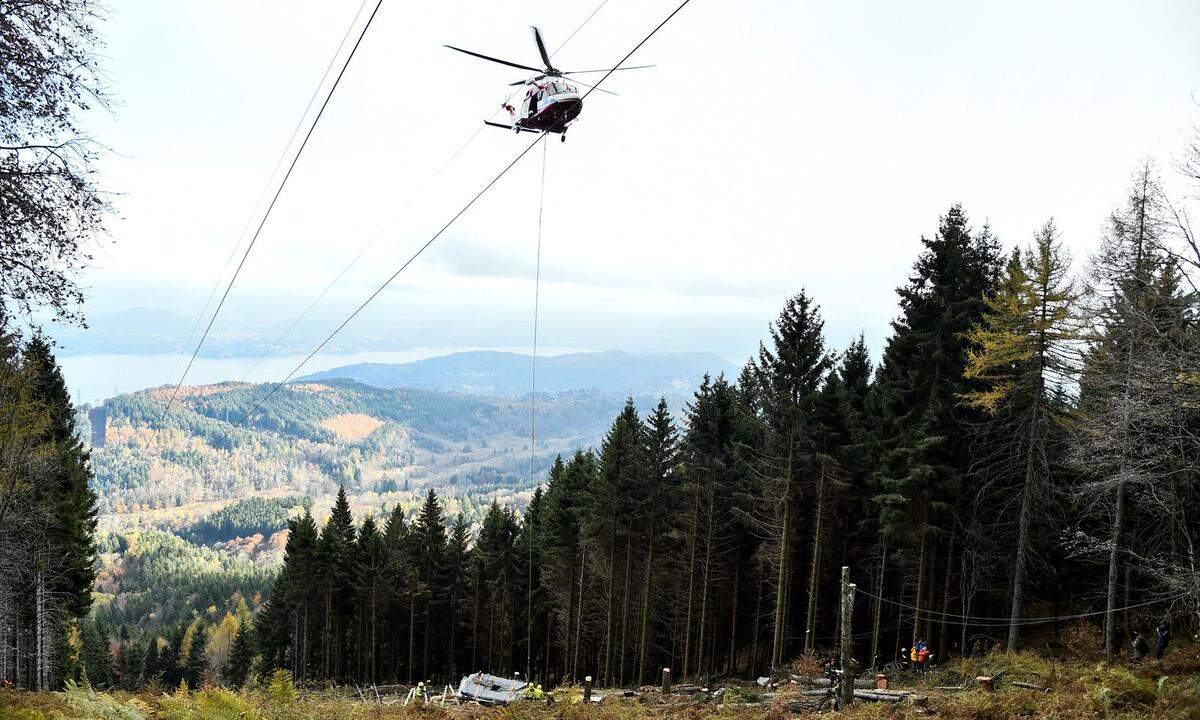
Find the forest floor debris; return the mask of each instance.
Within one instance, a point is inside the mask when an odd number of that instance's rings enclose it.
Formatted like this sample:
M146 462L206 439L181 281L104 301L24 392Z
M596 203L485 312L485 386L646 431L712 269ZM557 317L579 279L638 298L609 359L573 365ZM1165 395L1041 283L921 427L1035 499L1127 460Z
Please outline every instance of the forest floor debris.
M506 707L485 707L476 703L402 706L375 701L373 691L362 696L354 687L317 691L297 689L284 673L261 685L235 692L217 686L166 693L101 692L79 685L55 694L0 690L0 720L93 720L116 717L126 720L204 720L221 717L239 717L245 720L645 720L781 720L792 717L833 717L851 720L902 720L931 716L951 720L998 720L1035 717L1068 720L1156 718L1176 720L1200 718L1200 647L1174 647L1164 660L1134 664L1095 658L1066 661L1047 658L1031 653L997 654L955 662L920 676L904 673L893 676L888 691L858 690L855 696L879 695L875 702L858 702L840 713L821 708L820 698L805 694L821 691L801 683L782 683L773 693L745 680L713 682L705 693L662 695L661 690L636 692L598 688L594 694L606 696L602 703L583 706L581 687L558 688L550 694L554 702L517 701ZM993 692L985 692L963 680L981 675L998 678Z

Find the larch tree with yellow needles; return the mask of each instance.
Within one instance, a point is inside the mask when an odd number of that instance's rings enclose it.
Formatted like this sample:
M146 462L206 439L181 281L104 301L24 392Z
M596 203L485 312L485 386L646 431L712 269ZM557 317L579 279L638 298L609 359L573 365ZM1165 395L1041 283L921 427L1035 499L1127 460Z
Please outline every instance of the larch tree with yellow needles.
M992 422L1002 424L1006 430L997 436L1009 437L1006 464L1015 474L1006 488L1020 498L1012 572L1008 649L1015 650L1018 646L1027 568L1031 560L1032 532L1035 512L1049 485L1057 442L1068 423L1070 408L1062 399L1076 372L1080 329L1076 316L1078 293L1069 275L1070 263L1052 219L1036 232L1032 244L1025 253L1015 252L1006 267L997 291L987 299L983 319L969 333L971 345L965 376L983 381L984 388L964 395L965 403L986 411Z

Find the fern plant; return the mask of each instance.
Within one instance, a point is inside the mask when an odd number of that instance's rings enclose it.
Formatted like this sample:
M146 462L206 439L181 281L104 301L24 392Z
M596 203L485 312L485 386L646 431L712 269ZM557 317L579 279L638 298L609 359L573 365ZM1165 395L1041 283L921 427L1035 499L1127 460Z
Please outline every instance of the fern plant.
M163 720L261 720L262 714L257 708L240 696L224 688L217 688L189 694L185 693L164 696L160 702L159 715Z
M79 720L147 720L148 708L140 701L135 698L123 703L108 695L94 690L84 680L86 685L81 686L68 679L64 690L54 694L72 710L71 718Z

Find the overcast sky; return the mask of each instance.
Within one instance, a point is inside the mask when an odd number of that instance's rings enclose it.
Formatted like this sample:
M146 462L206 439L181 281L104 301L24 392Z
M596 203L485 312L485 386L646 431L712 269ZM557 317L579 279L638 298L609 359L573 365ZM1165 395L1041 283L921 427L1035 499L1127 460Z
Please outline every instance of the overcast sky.
M566 143L547 142L540 340L549 347L640 351L711 350L738 361L750 353L787 295L805 287L823 307L830 343L839 348L862 330L876 352L896 311L894 288L904 282L920 242L952 202L961 202L977 226L986 220L1008 245L1027 242L1035 227L1053 215L1078 260L1087 254L1140 159L1155 155L1167 168L1196 112L1200 80L1200 4L1193 2L831 2L694 0L630 61L658 67L614 75L605 86L621 96L592 95ZM379 239L296 332L303 337L323 335L417 248L532 138L490 129L480 132L443 173L436 172L493 112L522 73L448 51L444 42L535 65L537 56L528 25L539 24L553 49L598 5L598 1L385 2L288 184L216 325L216 333L281 331L367 242ZM95 319L138 307L175 312L183 334L220 274L301 112L358 7L359 0L281 0L178 2L115 0L102 30L116 107L91 121L92 133L115 150L102 168L105 185L119 193L111 240L85 278ZM399 347L521 347L529 344L541 148L532 152L424 255L347 330L347 337L388 338ZM555 58L559 66L597 68L614 64L675 6L676 0L610 0Z

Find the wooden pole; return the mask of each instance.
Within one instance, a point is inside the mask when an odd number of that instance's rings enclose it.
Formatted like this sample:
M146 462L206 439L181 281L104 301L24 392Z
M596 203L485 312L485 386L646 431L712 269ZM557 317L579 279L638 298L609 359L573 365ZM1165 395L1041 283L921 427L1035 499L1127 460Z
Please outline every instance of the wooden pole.
M854 697L854 680L852 668L852 655L853 651L852 628L853 603L856 586L849 582L849 566L842 566L841 592L841 667L842 671L841 684L842 707L848 707Z
M669 696L671 691L671 669L668 667L664 667L662 673L662 692L664 696Z

